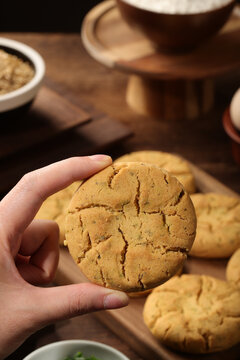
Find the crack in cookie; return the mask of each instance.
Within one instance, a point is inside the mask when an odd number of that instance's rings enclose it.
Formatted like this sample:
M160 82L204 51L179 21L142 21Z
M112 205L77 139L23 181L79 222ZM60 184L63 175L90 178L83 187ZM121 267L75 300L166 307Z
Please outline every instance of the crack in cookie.
M127 252L129 244L128 243L125 237L123 232L119 226L118 230L121 235L122 238L125 244L123 249L121 253L121 261L120 261L122 265L122 273L124 277L126 277L125 274L125 264Z
M175 204L173 205L175 206L179 204L181 200L185 193L183 189L182 189L179 195L178 196L178 197Z
M98 259L101 259L101 257L100 253L97 252L98 255L96 259L96 265L98 266L101 279L102 283L102 284L105 288L107 285L107 283L104 277L102 269L99 263Z
M108 186L111 190L112 188L113 190L112 183L116 175L118 175L120 173L121 169L117 170L115 169L114 165L112 165L113 171L113 172L109 178L108 181Z
M114 213L117 212L123 212L123 210L120 210L114 209L108 205L102 204L91 204L84 206L80 207L76 207L75 210L75 211L71 211L71 213L75 213L76 211L78 212L88 209L95 208L103 208L109 211L110 212Z
M139 215L140 211L140 207L139 203L140 197L140 182L138 176L136 176L137 182L136 194L135 196L134 203L136 207L137 215Z
M145 290L145 287L142 281L143 275L144 274L139 274L138 277L138 283L140 284L141 290L141 291Z

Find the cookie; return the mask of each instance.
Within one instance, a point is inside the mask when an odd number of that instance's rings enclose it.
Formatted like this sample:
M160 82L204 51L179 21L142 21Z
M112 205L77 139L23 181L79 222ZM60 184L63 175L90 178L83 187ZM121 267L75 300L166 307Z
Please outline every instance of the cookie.
M240 248L236 250L231 257L228 262L226 270L226 275L227 281L231 282L236 285L239 286L240 286Z
M190 253L193 256L207 258L226 258L232 255L235 250L240 246L240 199L213 193L208 193L204 194L193 194L191 197L196 210L197 220L197 229L196 238Z
M128 296L131 298L140 298L148 296L152 291L154 289L149 289L147 290L138 292L128 293ZM184 267L180 267L176 273L175 272L174 276L180 276L182 274L183 268Z
M148 296L152 291L152 289L149 289L147 290L135 292L129 292L128 295L130 298L144 298Z
M66 188L54 194L49 197L44 201L35 218L40 219L52 220L56 221L59 227L59 242L62 246L65 238L65 219L68 205L73 195L80 183L80 182L75 182Z
M116 160L115 162L138 162L151 163L159 166L167 170L171 174L177 178L183 185L186 191L191 194L195 192L196 190L195 182L193 174L187 161L175 155L169 153L158 151L154 151L147 150L143 151L138 151L134 152L124 155Z
M240 341L240 289L226 282L208 276L190 275L183 275L180 277L174 277L164 284L154 289L145 302L143 314L145 324L150 329L151 333L165 345L179 351L191 353L208 353L220 351L231 347Z
M71 255L83 273L93 282L103 286L128 292L141 291L157 286L170 278L184 262L191 247L195 236L196 221L194 209L190 198L177 179L155 165L129 162L112 165L83 182L74 195L69 206L66 222L66 241Z

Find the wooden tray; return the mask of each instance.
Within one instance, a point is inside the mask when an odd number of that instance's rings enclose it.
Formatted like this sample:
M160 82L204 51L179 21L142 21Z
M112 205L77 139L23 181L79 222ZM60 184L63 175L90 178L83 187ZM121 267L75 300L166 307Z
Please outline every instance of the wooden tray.
M8 151L9 156L0 159L0 171L1 175L0 192L6 192L26 173L35 169L65 158L73 156L89 155L102 151L109 146L125 139L132 134L131 130L126 126L94 108L93 106L83 101L76 95L68 91L64 86L55 83L46 78L45 82L47 86L44 90L44 94L40 95L40 99L38 104L43 103L41 96L48 94L54 94L52 96L61 98L62 105L58 104L55 111L50 112L53 126L55 126L54 132L45 134L43 138L37 135L37 131L33 130L34 143L30 146L31 139L28 140L28 146L21 145L21 129L14 131L15 137L14 154L11 148L5 148L5 153ZM48 121L49 119L49 112L45 105L39 108L38 114L43 114L47 111ZM39 115L40 121L44 121L44 116ZM58 115L58 120L54 120L54 114Z
M145 298L140 299L131 299L129 306L118 310L95 312L96 317L107 326L115 333L126 342L143 358L147 360L163 359L166 360L192 360L193 358L197 360L239 360L240 348L240 344L229 350L219 353L207 355L193 355L181 354L168 349L159 343L152 335L143 322L142 313ZM73 261L66 248L60 248L60 260L55 282L60 285L84 282L88 281ZM221 279L225 279L225 268L228 260L209 260L189 258L186 263L184 270L185 273L204 274L211 275ZM204 192L215 192L231 196L239 196L237 194L200 169L193 165L191 165L199 191Z

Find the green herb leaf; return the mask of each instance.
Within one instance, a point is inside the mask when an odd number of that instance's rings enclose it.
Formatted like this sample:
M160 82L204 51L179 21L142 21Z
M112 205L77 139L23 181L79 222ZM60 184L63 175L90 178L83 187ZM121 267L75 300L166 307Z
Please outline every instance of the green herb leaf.
M82 353L82 351L81 353L80 351L76 353L73 357L69 356L64 358L63 360L101 360L95 357L96 356L91 356L87 358L84 357Z

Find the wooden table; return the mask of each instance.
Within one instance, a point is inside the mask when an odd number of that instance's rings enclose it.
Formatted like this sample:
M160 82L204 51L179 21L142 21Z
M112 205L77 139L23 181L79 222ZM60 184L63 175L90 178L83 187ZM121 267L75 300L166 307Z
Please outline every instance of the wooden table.
M120 145L108 149L108 153L115 157L127 152L140 149L157 149L170 152L178 153L215 177L237 192L240 192L240 168L233 162L229 141L223 130L221 120L222 114L236 88L239 86L240 70L235 72L234 77L230 78L219 79L217 83L216 106L212 112L198 120L174 121L163 122L158 119L138 115L129 108L125 102L125 90L128 76L106 68L95 61L87 54L82 45L78 34L63 34L1 33L0 35L21 41L33 47L42 54L46 62L47 76L57 83L64 86L83 99L95 105L95 107L127 125L134 131L135 135ZM80 318L62 322L54 326L49 327L39 332L29 339L10 359L20 359L29 352L38 347L53 341L74 338L81 338L104 342L117 348L122 351L132 360L141 359L128 346L116 337L113 333L98 322L94 315L87 315Z

